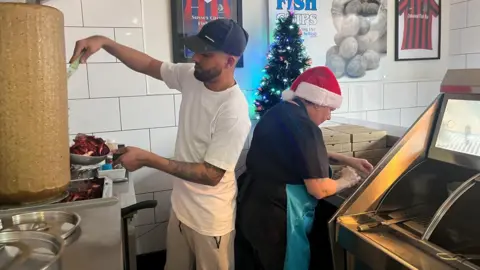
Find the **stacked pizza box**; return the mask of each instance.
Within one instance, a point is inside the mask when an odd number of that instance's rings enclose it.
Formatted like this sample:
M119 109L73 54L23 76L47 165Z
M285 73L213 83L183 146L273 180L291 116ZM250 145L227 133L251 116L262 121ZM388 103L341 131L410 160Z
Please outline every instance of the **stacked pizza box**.
M377 130L361 126L353 125L339 125L337 126L322 127L323 138L327 148L327 151L341 153L350 156L366 159L375 166L389 150L387 143L387 131ZM334 172L342 167L333 166Z

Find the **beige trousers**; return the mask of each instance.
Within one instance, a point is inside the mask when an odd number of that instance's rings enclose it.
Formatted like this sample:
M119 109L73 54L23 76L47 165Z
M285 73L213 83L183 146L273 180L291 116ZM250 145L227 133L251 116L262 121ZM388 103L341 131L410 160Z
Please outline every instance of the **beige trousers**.
M201 235L178 220L174 212L171 211L167 232L167 241L166 245L167 251L167 256L165 270L234 270L234 243L235 231L225 235L216 237Z

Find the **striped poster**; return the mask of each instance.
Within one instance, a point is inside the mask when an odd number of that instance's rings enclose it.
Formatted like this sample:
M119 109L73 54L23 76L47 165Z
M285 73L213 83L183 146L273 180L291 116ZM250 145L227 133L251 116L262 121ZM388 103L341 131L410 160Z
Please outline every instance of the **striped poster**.
M232 0L182 0L183 22L183 33L188 36L195 35L201 28L204 25L208 22L220 18L232 18ZM192 52L185 48L184 53L184 58L191 58L193 54Z

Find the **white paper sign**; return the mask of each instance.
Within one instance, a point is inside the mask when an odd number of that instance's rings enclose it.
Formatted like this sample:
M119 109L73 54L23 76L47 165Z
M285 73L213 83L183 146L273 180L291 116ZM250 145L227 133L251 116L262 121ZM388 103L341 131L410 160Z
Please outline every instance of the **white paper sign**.
M386 58L387 46L387 11L386 0L371 1L349 0L269 0L269 28L271 36L270 41L273 42L273 33L278 18L288 16L289 9L293 5L295 20L299 25L303 33L304 41L307 51L312 60L313 66L326 65L330 67L340 81L356 81L360 80L367 81L382 79L381 67Z

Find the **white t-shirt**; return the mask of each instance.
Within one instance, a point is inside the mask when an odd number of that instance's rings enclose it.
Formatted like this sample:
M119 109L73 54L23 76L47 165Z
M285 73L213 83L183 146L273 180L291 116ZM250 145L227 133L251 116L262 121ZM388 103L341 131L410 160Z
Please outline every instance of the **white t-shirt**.
M226 171L222 180L215 186L210 186L193 183L180 179L175 179L171 198L173 211L180 221L200 234L210 236L222 236L234 230L235 219L237 187L234 172L238 160L249 132L251 124L249 117L247 101L238 84L222 92L215 92L208 89L193 76L194 64L175 64L163 62L161 70L161 75L163 80L169 88L179 90L182 94L182 99L179 116L179 121L174 160L196 163L207 162Z

